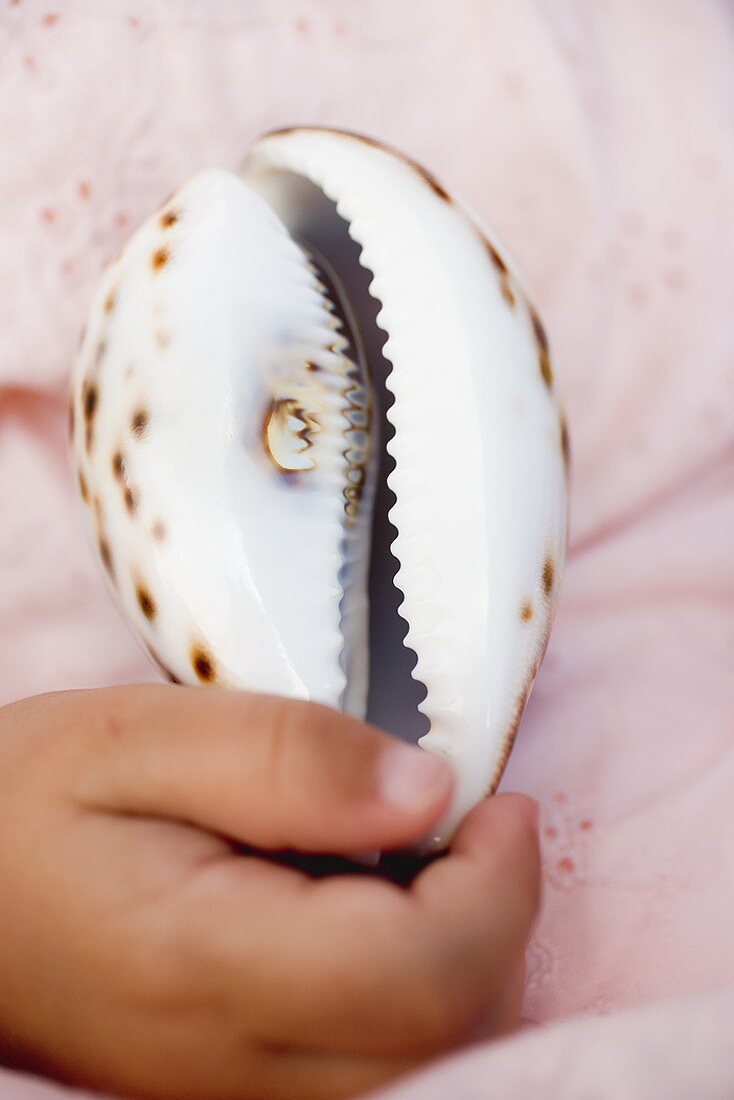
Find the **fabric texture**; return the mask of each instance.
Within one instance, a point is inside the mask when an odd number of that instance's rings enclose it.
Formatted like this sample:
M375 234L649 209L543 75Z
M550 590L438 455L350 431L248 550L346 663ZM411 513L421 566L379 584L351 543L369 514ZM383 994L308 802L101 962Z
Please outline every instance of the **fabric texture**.
M531 793L542 805L545 903L529 952L525 1015L543 1028L473 1049L394 1089L394 1097L510 1098L714 1098L734 1096L734 936L734 676L734 327L731 321L734 244L734 5L724 0L421 0L5 0L0 9L0 515L0 702L55 689L158 678L110 603L85 536L66 456L66 377L95 279L132 229L189 174L204 165L236 166L250 137L265 128L305 121L372 133L425 163L497 230L527 278L546 322L571 430L573 464L571 549L555 630L502 787ZM0 1071L1 1100L52 1100L57 1088Z

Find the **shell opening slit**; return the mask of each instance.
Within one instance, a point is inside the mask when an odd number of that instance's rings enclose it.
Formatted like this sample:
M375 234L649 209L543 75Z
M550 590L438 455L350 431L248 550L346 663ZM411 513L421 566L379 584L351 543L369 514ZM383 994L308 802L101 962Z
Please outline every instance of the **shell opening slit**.
M368 663L366 720L413 744L430 731L430 720L418 707L427 697L426 687L415 676L416 654L406 643L408 624L399 611L404 596L394 579L400 563L391 549L398 531L389 515L397 500L387 481L396 464L386 445L396 433L386 414L395 401L387 383L392 367L382 352L387 334L379 327L378 316L382 303L369 292L373 276L361 260L362 247L350 237L348 223L338 214L336 206L317 186L294 174L282 172L273 183L274 191L268 198L314 265L347 343L346 352L362 374L369 401L369 438L370 458L354 519L345 525L343 561L339 577L342 587L341 624L345 645L342 655L348 690L354 671L350 648L352 601L361 599L367 585ZM358 574L366 568L366 577Z

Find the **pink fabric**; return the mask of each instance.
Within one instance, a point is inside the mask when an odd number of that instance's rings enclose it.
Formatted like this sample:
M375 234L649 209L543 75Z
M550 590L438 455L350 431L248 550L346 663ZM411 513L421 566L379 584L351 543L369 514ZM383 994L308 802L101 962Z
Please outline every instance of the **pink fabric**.
M394 1097L512 1098L722 1098L734 1095L734 942L730 920L734 903L734 586L734 327L731 321L734 253L734 7L725 0L513 0L424 0L420 5L372 0L248 0L104 0L4 0L0 9L0 290L0 702L48 689L156 678L109 602L84 537L65 458L65 378L94 279L130 231L188 173L205 164L235 166L250 135L268 126L308 120L369 131L423 160L485 216L509 243L543 307L569 412L574 456L572 546L556 630L503 785L536 795L543 807L545 901L530 953L525 1014L547 1027L461 1055L394 1091ZM0 1098L50 1100L57 1090L0 1072Z

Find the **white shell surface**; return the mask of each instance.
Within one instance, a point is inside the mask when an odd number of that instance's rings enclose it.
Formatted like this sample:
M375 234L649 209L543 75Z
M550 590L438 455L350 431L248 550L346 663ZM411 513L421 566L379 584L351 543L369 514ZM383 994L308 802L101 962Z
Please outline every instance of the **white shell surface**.
M278 173L296 173L316 183L334 203L362 250L361 262L374 276L370 291L383 305L377 321L388 337L383 353L394 367L387 383L396 400L388 415L396 434L388 446L397 464L389 482L398 499L390 517L399 532L391 549L401 565L395 581L405 597L400 611L409 624L406 642L418 656L414 675L428 690L422 708L432 724L422 746L447 756L456 771L458 787L452 811L437 833L444 840L468 809L497 785L547 640L565 553L567 435L555 394L547 344L540 320L485 229L419 166L365 138L336 131L298 129L268 134L251 148L244 176L288 222L298 218Z
M339 349L345 343L306 260L267 205L233 174L211 169L196 176L135 234L118 260L106 272L95 301L74 374L74 454L92 528L115 595L149 650L173 679L258 689L340 705L345 688L339 606L344 511L346 372L351 365Z
M266 690L331 703L363 714L367 648L363 558L349 607L346 685L340 615L345 544L345 423L350 365L318 283L288 231L300 228L298 177L318 186L348 224L381 306L377 321L385 333L395 437L387 444L396 464L388 482L398 499L389 517L398 531L393 547L409 646L418 657L414 675L428 690L421 708L431 723L422 745L449 758L457 775L457 798L433 840L443 844L468 809L497 786L547 640L565 552L568 442L542 326L515 276L480 223L417 164L367 139L341 132L302 128L266 135L251 148L241 181L224 171L199 174L136 234L98 291L74 376L74 451L91 523L112 586L127 616L161 663L176 679ZM369 552L368 534L347 541L350 555ZM290 470L284 474L263 456L273 449Z

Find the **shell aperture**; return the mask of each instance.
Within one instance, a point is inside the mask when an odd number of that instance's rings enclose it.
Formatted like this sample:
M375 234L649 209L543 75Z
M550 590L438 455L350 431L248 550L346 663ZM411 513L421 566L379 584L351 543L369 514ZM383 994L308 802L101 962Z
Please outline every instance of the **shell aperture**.
M542 326L513 272L476 218L412 161L354 134L304 128L268 134L253 145L240 177L218 169L199 173L140 228L105 274L96 295L73 377L73 449L90 525L111 589L135 631L173 679L266 691L325 702L409 736L450 759L458 777L455 804L435 835L444 844L460 817L498 782L548 636L565 550L567 439Z

